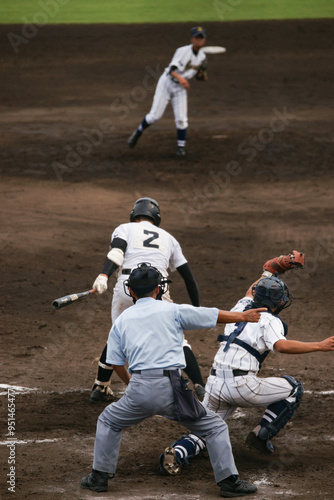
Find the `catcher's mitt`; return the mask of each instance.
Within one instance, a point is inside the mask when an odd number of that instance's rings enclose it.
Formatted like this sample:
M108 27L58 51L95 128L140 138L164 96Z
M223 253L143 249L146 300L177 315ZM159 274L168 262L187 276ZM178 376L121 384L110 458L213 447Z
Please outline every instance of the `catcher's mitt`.
M196 75L196 79L202 81L208 80L207 69L207 59L205 59L199 68Z
M290 254L286 255L282 255L269 260L263 265L263 271L274 274L276 273L281 274L288 270L298 268L303 268L305 261L305 254L294 250Z

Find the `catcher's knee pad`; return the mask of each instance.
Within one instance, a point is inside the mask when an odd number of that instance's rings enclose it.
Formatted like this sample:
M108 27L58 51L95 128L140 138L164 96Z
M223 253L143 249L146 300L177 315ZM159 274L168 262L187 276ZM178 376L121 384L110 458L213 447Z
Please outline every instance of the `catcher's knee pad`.
M188 435L184 435L178 440L173 443L172 446L175 450L177 457L179 464L185 463L183 462L188 463L188 459L199 454L202 450L203 452L206 448L206 443L204 439L194 434L190 433Z
M297 409L300 403L300 401L304 393L304 389L302 384L300 381L289 375L286 375L282 377L282 378L286 379L290 384L292 386L292 390L288 398L287 397L287 401L293 404L297 405L296 408Z
M301 382L288 375L283 377L289 382L292 387L292 391L287 399L273 403L268 406L260 423L261 427L259 433L259 437L263 439L270 439L276 435L287 423L295 413L300 403L304 390Z

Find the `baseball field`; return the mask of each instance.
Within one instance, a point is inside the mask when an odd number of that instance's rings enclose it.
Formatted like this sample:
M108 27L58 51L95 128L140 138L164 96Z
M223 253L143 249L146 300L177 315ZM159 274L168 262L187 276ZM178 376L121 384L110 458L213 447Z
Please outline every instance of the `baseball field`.
M334 250L333 146L334 142L333 96L334 24L333 2L268 2L252 1L182 2L135 2L19 1L3 7L1 21L0 138L2 295L0 349L2 373L0 382L2 431L0 497L38 500L114 498L118 500L212 500L220 496L207 455L201 455L183 467L180 477L163 477L158 468L158 455L185 431L179 424L157 417L124 431L117 473L107 493L95 494L81 489L78 482L91 470L96 421L104 406L90 406L89 397L100 355L110 328L110 306L114 277L109 280L109 292L54 311L51 302L60 296L89 289L103 266L113 228L128 220L135 199L147 195L160 202L162 226L179 240L196 278L203 306L232 307L261 272L265 260L295 249L306 253L306 268L286 273L286 282L295 298L292 306L281 315L289 325L289 339L316 341L332 335L332 304L333 286L330 265ZM271 353L260 372L263 377L288 374L303 382L305 393L296 415L275 440L278 450L268 458L246 448L244 441L263 413L260 409L242 409L228 421L233 451L241 477L259 486L252 500L305 499L333 500L334 435L333 430L334 376L334 353L316 353L297 356ZM208 82L190 81L187 156L180 160L175 155L176 138L172 109L145 133L135 148L130 150L126 140L150 108L157 80L178 47L189 43L190 27L203 23L208 32L207 45L221 45L228 50L223 54L208 56ZM219 344L216 340L223 326L191 333L187 335L206 379ZM189 302L181 277L172 273L171 296L176 303ZM125 385L113 375L111 387L118 398L124 393Z

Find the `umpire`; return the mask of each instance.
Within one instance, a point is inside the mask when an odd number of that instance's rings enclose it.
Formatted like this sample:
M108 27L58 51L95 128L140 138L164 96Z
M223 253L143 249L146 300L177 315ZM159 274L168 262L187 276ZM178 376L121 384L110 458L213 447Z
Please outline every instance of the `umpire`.
M155 299L167 291L167 279L163 277L157 269L144 263L133 270L126 284L135 304L120 315L110 330L107 349L107 362L111 364L118 375L128 386L122 398L106 407L98 418L92 472L81 480L81 487L98 492L105 492L108 488L108 479L115 475L120 447L122 430L138 423L151 416L160 415L173 420L177 420L183 425L205 439L216 482L221 488L220 495L226 497L238 497L257 492L257 487L239 479L232 452L227 425L219 416L203 407L190 390L185 390L183 395L192 397L194 409L200 412L202 416L195 415L187 409L185 413L179 414L180 407L177 403L175 385L179 385L182 380L181 371L186 365L182 347L183 331L201 328L213 328L218 323L231 323L243 321L257 322L265 308L236 313L219 310L215 308L196 307L189 305L179 305ZM128 359L130 375L124 365Z

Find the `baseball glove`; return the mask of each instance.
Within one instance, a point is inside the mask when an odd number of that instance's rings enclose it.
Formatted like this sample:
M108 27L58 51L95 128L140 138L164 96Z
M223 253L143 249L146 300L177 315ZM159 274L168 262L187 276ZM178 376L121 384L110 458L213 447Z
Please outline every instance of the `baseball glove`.
M263 265L263 271L274 274L276 273L281 274L288 270L298 268L303 268L305 261L305 254L294 250L290 254L286 255L282 255L269 260Z
M207 60L205 59L199 68L196 75L196 79L202 81L208 80L207 69Z

